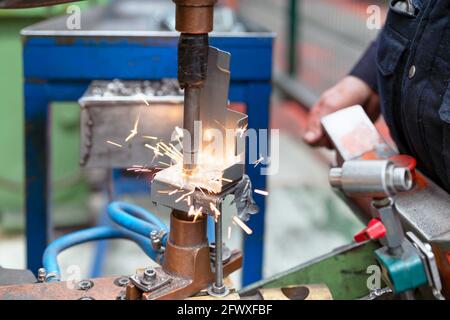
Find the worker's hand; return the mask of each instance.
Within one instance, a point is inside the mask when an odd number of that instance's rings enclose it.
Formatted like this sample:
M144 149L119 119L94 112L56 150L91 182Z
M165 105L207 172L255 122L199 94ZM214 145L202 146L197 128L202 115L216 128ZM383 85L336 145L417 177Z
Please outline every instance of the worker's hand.
M379 99L378 95L363 81L356 77L352 76L348 76L344 78L333 87L324 92L316 104L311 108L308 118L306 131L303 136L304 141L309 144L315 146L322 146L331 147L330 142L324 133L321 123L321 118L338 110L355 105L362 105L372 120L376 120L380 114Z

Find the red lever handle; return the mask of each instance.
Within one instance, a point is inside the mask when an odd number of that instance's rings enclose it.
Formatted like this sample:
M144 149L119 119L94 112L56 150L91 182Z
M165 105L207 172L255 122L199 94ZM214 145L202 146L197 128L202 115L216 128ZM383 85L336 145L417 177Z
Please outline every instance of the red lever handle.
M380 219L375 218L370 221L366 228L365 228L354 236L354 240L359 243L359 242L363 242L369 240L374 240L385 237L386 233L386 229Z

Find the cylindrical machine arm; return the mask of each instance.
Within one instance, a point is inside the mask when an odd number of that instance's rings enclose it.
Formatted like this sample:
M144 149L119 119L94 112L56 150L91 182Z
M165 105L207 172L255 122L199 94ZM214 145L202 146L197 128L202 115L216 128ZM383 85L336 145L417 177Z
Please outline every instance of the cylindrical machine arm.
M193 34L207 34L213 30L213 14L214 6L217 0L172 0L176 5L176 30L182 33Z
M176 27L177 31L181 32L178 50L178 78L181 88L185 89L184 104L184 117L183 126L185 131L185 135L183 141L183 157L184 169L187 174L191 174L195 170L196 166L198 150L195 150L199 144L195 142L200 138L195 132L195 122L199 121L200 115L200 90L206 80L208 59L209 42L208 35L213 29L214 6L217 0L172 0L176 5Z

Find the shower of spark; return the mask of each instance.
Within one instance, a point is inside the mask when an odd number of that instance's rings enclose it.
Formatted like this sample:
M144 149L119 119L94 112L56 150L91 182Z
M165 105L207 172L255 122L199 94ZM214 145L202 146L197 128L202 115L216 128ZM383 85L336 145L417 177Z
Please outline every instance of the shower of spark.
M259 159L254 162L253 163L254 167L256 168L264 159L264 157L260 157Z

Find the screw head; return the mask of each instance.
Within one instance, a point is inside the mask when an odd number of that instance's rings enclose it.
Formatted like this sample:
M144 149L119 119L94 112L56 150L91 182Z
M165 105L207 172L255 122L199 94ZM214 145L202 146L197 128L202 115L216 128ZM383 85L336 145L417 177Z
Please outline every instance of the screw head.
M117 278L114 282L115 285L120 287L124 287L128 285L130 281L128 277L119 277L121 278Z
M142 283L147 284L148 284L155 280L156 278L156 271L152 268L148 268L144 270L143 275L141 279Z
M214 283L209 287L208 287L207 291L210 296L217 297L224 297L230 294L230 290L225 286L223 285L220 287L216 286Z
M94 283L92 281L88 280L83 280L78 283L78 288L79 290L83 290L85 291L91 289L94 285Z

